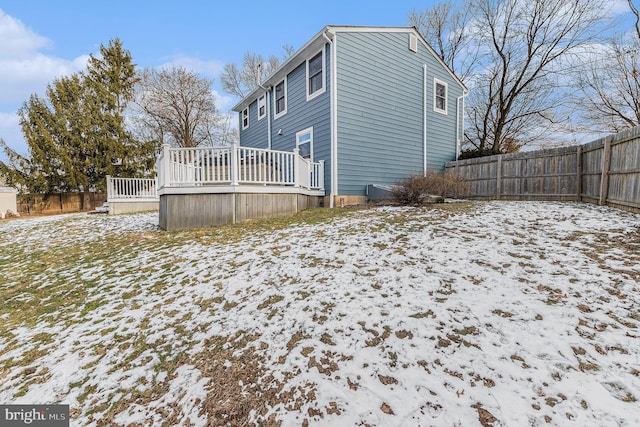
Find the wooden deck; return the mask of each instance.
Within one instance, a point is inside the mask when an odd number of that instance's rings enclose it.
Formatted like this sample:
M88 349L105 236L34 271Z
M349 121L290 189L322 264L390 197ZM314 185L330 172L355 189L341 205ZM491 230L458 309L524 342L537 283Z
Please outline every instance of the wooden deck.
M324 197L324 162L312 162L301 157L297 151L289 152L241 147L234 145L227 147L173 148L165 145L157 163L157 179L160 204L160 227L166 230L175 230L240 222L250 219L269 217L294 213L307 208L321 205Z

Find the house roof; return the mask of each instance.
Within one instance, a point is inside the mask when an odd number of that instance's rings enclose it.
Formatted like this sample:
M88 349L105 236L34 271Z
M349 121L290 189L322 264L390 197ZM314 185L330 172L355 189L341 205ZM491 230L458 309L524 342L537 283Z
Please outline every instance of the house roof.
M335 34L341 32L414 32L422 43L445 68L460 85L466 93L468 90L464 84L439 57L435 51L424 38L420 32L414 27L393 27L371 26L342 26L328 25L323 28L304 45L292 55L282 64L257 88L232 108L233 111L240 112L253 102L269 88L281 81L288 74L324 45L327 41L332 40Z

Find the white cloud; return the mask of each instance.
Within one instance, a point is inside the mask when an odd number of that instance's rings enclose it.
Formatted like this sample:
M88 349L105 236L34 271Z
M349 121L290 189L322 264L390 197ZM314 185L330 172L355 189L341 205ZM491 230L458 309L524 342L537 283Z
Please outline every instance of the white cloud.
M24 25L21 21L7 14L0 10L0 103L22 103L33 93L42 93L47 85L55 78L75 72L85 67L89 55L83 55L71 60L50 56L40 51L52 45L50 40L35 33Z
M23 23L17 19L7 14L0 9L0 51L3 56L21 57L26 56L30 53L49 46L52 42L44 37L38 35L30 29L25 27Z
M627 0L612 0L610 4L611 8L611 12L613 16L617 16L627 14L631 12L631 10L629 7Z
M212 92L214 94L217 108L221 113L225 113L230 112L230 110L239 100L235 97L223 94L214 89ZM230 113L237 114L232 112Z
M22 103L35 93L43 95L48 83L52 82L55 78L71 74L85 68L89 55L82 55L70 60L46 54L46 49L52 46L53 42L47 38L37 34L32 30L24 25L20 20L9 15L0 9L0 137L11 147L22 154L26 154L27 147L22 135L16 112ZM0 161L5 157L0 152Z

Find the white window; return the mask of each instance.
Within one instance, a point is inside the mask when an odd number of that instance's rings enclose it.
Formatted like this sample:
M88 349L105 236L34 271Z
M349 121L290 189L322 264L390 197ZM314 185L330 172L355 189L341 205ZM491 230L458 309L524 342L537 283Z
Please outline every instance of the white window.
M243 110L242 111L242 128L243 130L248 128L249 126L249 109L248 107Z
M296 133L296 147L299 151L299 155L306 159L313 161L313 126Z
M258 99L257 103L258 113L258 120L260 120L266 117L266 99L265 95L264 95L259 98Z
M325 50L324 49L306 61L307 68L307 101L325 92Z
M286 79L275 85L274 91L274 120L287 113L287 88Z
M434 111L444 114L447 114L448 94L448 88L447 83L434 78Z

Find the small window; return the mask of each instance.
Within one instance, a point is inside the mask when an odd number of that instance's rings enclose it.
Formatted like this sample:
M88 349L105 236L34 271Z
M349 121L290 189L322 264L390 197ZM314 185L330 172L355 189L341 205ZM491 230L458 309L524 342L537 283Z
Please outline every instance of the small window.
M447 114L447 102L448 90L447 83L434 79L434 109L435 111L443 114Z
M258 113L258 120L259 120L263 119L266 115L266 99L265 95L264 95L259 98L258 99L257 103Z
M245 129L249 127L249 111L248 107L243 110L242 111L242 129Z
M286 79L276 85L274 90L275 94L274 98L275 110L274 118L277 118L283 115L287 112L287 103L286 90L287 92L286 83Z
M296 133L296 147L299 151L299 155L304 158L313 161L313 127L311 127Z
M311 58L307 60L307 101L325 92L325 83L324 62L325 64L324 55L324 49Z

